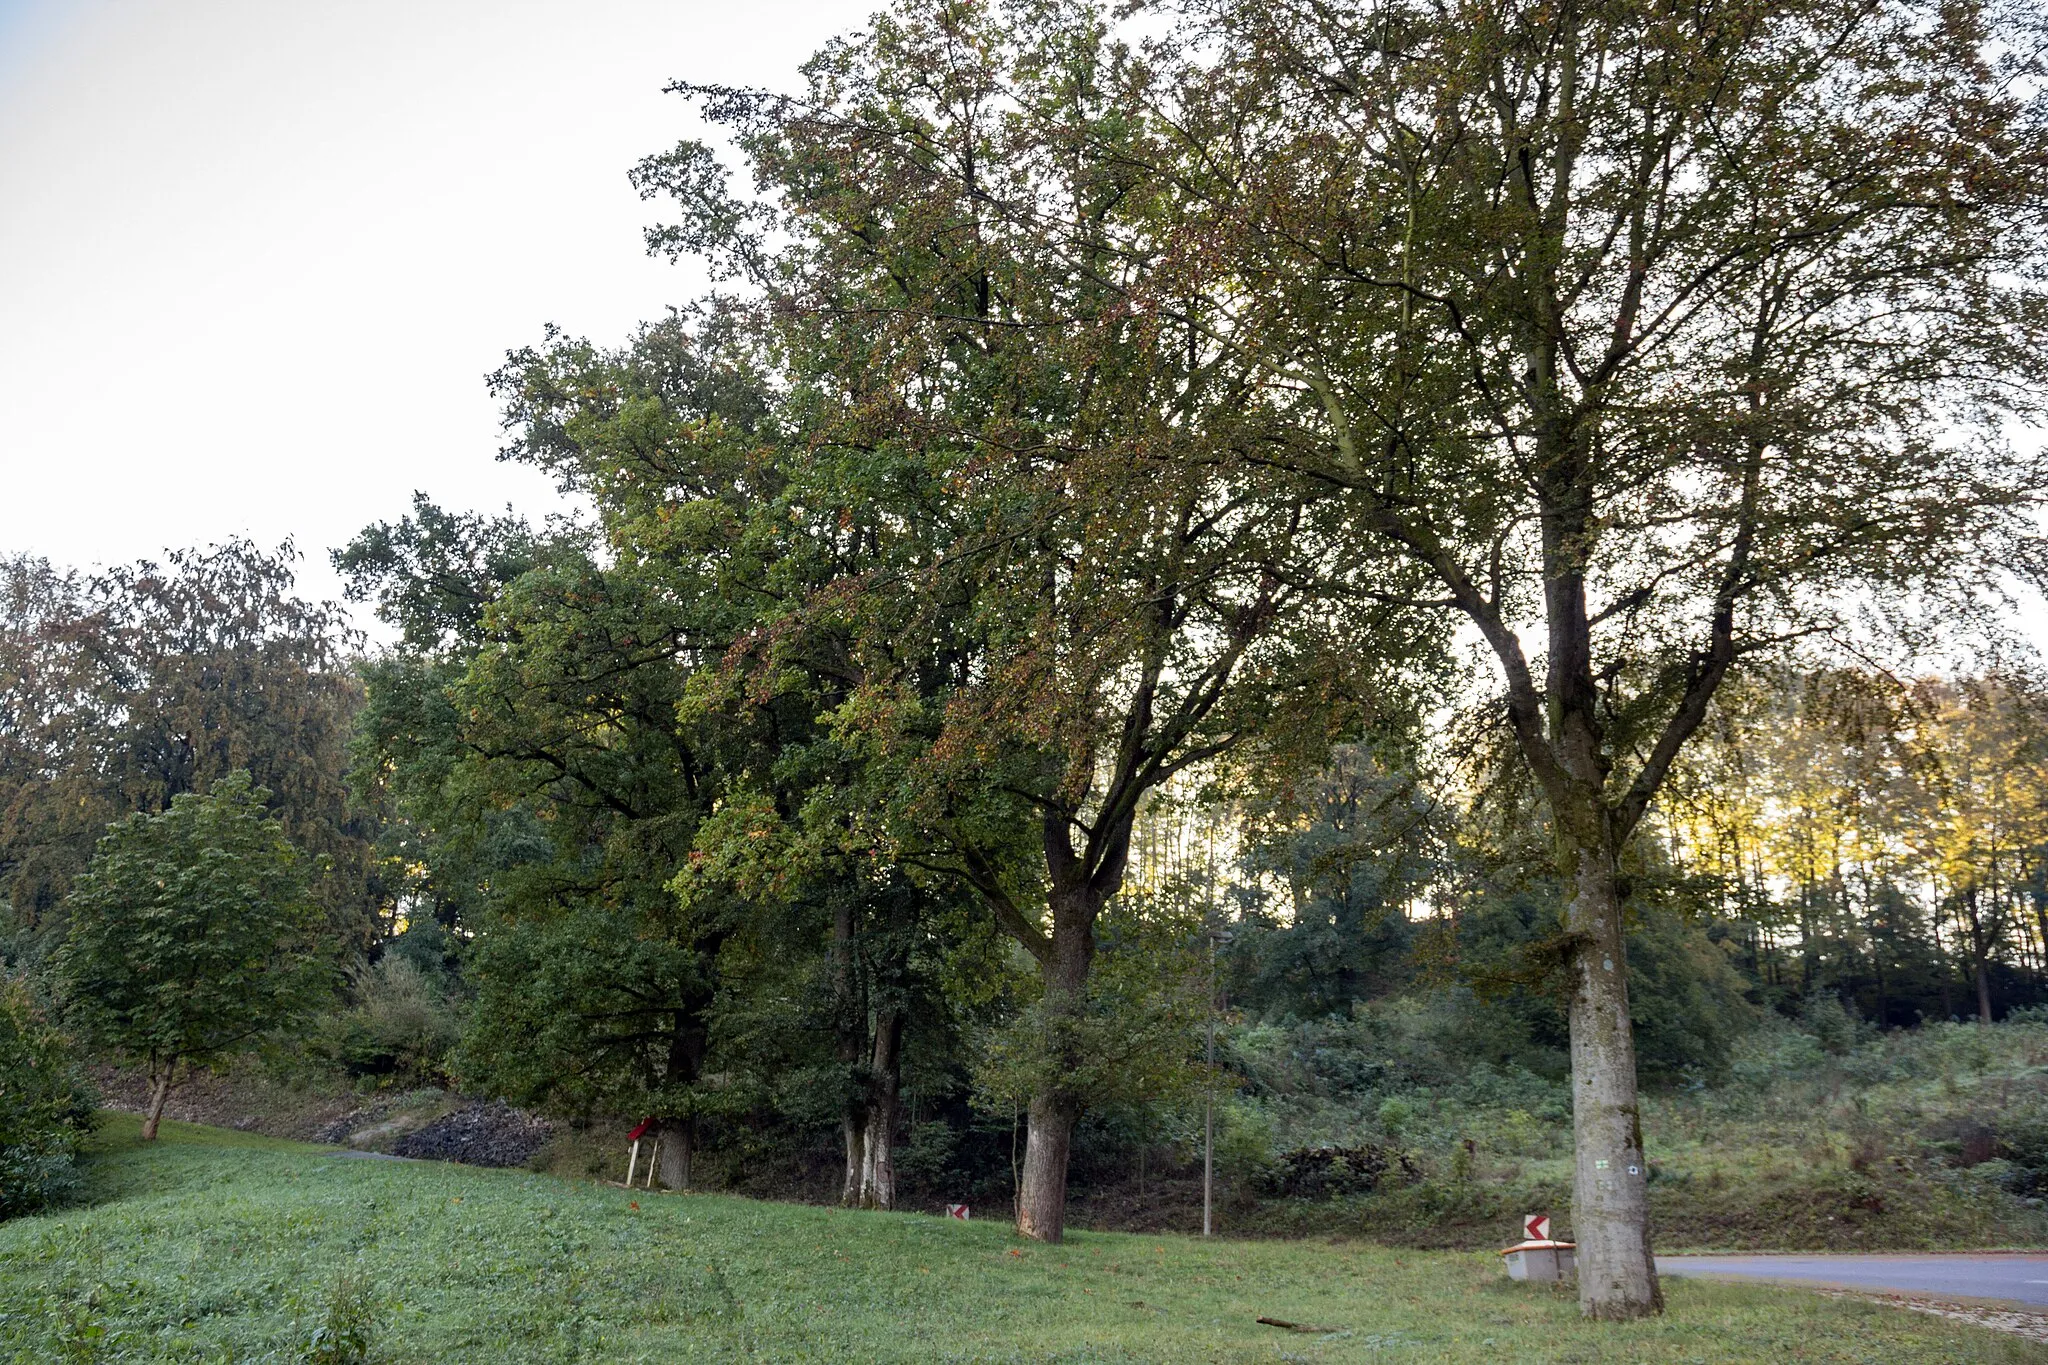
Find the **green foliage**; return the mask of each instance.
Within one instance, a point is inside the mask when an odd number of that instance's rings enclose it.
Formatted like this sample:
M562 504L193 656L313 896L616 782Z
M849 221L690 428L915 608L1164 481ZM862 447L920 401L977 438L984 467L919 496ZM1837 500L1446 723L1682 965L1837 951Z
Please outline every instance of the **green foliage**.
M1243 1165L1361 1124L1474 1175L1479 1115L1502 1114L1496 1154L1550 1160L1559 1142L1567 959L1593 942L1567 920L1567 873L1629 976L1641 1073L1655 1084L1718 1084L1757 1014L1716 890L1631 833L1737 664L1834 623L1842 583L1945 590L2039 560L2037 459L1951 439L1956 421L2038 410L2040 317L2032 182L2036 140L1959 134L2039 125L1908 5L1866 25L1839 0L1763 12L1719 4L1680 19L1624 3L1590 27L1547 10L1477 24L1395 0L1316 16L1255 0L1197 7L1179 41L1130 48L1096 5L902 6L819 55L795 98L685 87L749 173L743 199L709 149L689 142L636 168L635 184L679 209L649 245L702 257L745 288L647 325L614 349L551 332L494 375L515 457L588 500L583 523L452 515L416 494L410 517L368 528L335 562L402 642L369 667L351 780L373 814L390 920L449 931L439 954L387 956L321 1045L355 1071L417 1077L443 1064L448 1013L424 983L456 963L474 1000L457 1067L467 1082L566 1111L718 1119L731 1167L812 1160L821 1135L918 1090L905 1169L954 1178L988 1156L987 1117L1033 1095L1102 1109L1101 1145L1184 1126L1203 991L1189 928L1133 893L1172 880L1130 858L1171 785L1253 810L1226 976L1251 1025L1226 1045L1246 1091L1225 1105ZM1455 747L1512 746L1476 806L1425 780L1400 732L1442 682L1446 613L1462 613L1497 655L1508 706L1461 717ZM1829 1056L1855 1055L1856 1030L1816 998L1805 1022ZM1828 80L1871 93L1880 134L1813 93ZM1730 169L1717 138L1733 127L1769 174ZM1929 217L1956 167L1983 193ZM1478 1197L1424 1181L1414 1207ZM1925 84L1893 100L1893 54ZM983 1115L962 1100L970 1036ZM1431 101L1450 121L1424 134L1408 115ZM1674 146L1698 174L1649 175ZM1538 166L1556 203L1532 214Z
M1118 903L1102 921L1103 937L1082 1010L1048 1011L1034 974L1019 979L1022 1006L1010 1020L986 1032L973 1076L978 1096L989 1108L1005 1113L1025 1105L1032 1095L1056 1086L1080 1098L1087 1107L1126 1105L1171 1107L1198 1093L1205 1075L1200 1060L1208 999L1207 947L1198 919L1134 896Z
M1232 895L1241 909L1230 954L1232 1000L1266 1016L1342 1014L1357 1002L1403 988L1411 978L1420 936L1405 911L1430 885L1450 872L1449 811L1435 797L1413 759L1361 745L1343 745L1324 772L1250 814L1245 823L1249 846ZM1272 894L1284 884L1285 898Z
M838 848L971 895L1041 977L988 1050L980 1084L1000 1104L1031 1092L1033 1122L1067 1128L1089 1104L1175 1088L1186 1067L1185 1030L1154 985L1090 979L1115 961L1106 920L1130 873L1133 821L1170 780L1232 792L1279 784L1311 767L1370 713L1401 709L1404 662L1436 643L1380 596L1316 593L1337 562L1360 559L1324 485L1279 472L1266 443L1279 437L1247 386L1248 366L1207 350L1199 329L1149 292L1170 266L1141 246L1169 189L1147 169L1172 160L1173 130L1149 115L1147 70L1092 7L905 9L877 19L807 67L800 99L687 87L751 172L752 199L737 199L709 149L690 142L640 165L635 182L681 210L649 243L743 277L763 305L746 313L779 373L777 498L752 510L748 549L776 555L763 580L795 586L727 656L759 694L807 679L838 778L791 800L756 783L756 800L833 833ZM1054 1239L1064 1169L1033 1169L1024 1220ZM1022 204L1084 205L1058 233ZM973 150L933 158L929 145Z
M347 1008L320 1018L305 1041L307 1053L349 1076L374 1080L381 1087L409 1088L450 1082L453 1054L463 1030L463 1013L449 995L449 984L438 963L426 968L396 946L402 939L387 947L376 965L353 972Z
M294 844L321 858L314 887L339 937L366 944L382 891L369 855L370 828L349 802L343 779L345 742L360 694L346 659L356 642L337 606L307 601L293 593L297 552L288 542L273 553L236 539L213 547L173 551L162 564L144 561L86 578L28 558L0 558L0 712L9 718L0 736L0 895L12 908L6 930L44 940L61 933L60 904L108 824L133 812L163 812L179 794L204 791L236 770L252 773Z
M346 581L345 595L353 602L374 601L377 618L399 628L406 652L421 655L443 651L476 635L494 595L537 562L541 548L531 527L515 516L488 518L445 511L415 491L412 515L394 523L375 523L331 556L333 567Z
M1681 897L1667 894L1654 867L1638 868L1626 943L1631 1011L1635 1018L1638 1070L1654 1084L1724 1077L1733 1043L1760 1018L1730 942ZM1465 1038L1477 1056L1548 1071L1561 1065L1568 1042L1564 977L1557 948L1564 900L1551 878L1511 865L1477 868L1454 929L1459 974L1472 984L1478 997Z
M332 993L335 976L332 945L322 940L325 917L309 892L306 862L265 809L266 793L242 773L227 776L205 795L180 795L163 814L133 816L110 829L67 903L70 929L52 964L68 1019L91 1044L163 1068L217 1064L254 1045L261 1036L302 1018Z
M551 334L544 346L515 353L493 382L517 436L513 452L592 496L595 526L552 525L542 535L513 520L453 516L418 498L410 518L371 528L337 559L355 595L403 630L404 646L376 667L355 760L359 783L389 816L387 855L410 870L418 914L464 932L463 974L476 999L458 1064L465 1079L525 1100L580 1111L595 1105L680 1117L712 1103L701 1089L721 949L735 935L729 898L686 906L668 885L694 853L701 823L732 791L738 771L765 781L774 762L744 707L714 715L691 703L691 682L749 622L751 566L742 532L752 503L773 493L772 471L756 471L752 426L763 404L747 376L745 343L677 318L613 353ZM802 701L771 716L803 733L815 708Z
M362 1365L369 1359L379 1306L369 1285L361 1274L344 1272L336 1276L328 1298L324 1320L312 1333L303 1356L304 1365Z
M467 977L476 994L456 1067L464 1081L525 1103L579 1112L690 1114L703 1098L694 1088L695 1074L670 1064L679 1037L699 1064L706 1044L704 1011L715 988L696 944L654 933L613 909L574 906L554 913L488 921L467 956Z
M0 1219L44 1210L74 1192L78 1184L74 1161L79 1145L93 1127L94 1096L63 1037L45 1015L26 980L0 972Z
M1390 1138L1399 1139L1403 1131L1414 1117L1414 1108L1400 1097L1390 1097L1380 1102L1375 1115L1380 1125Z

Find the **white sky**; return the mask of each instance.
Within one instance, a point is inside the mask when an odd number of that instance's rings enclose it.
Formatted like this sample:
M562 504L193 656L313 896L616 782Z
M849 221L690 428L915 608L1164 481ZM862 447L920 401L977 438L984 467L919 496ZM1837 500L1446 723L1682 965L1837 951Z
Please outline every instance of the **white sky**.
M244 533L268 545L293 536L305 554L302 590L339 595L325 553L371 521L403 514L415 487L456 509L514 506L537 515L557 505L550 483L532 471L494 462L499 432L483 376L549 322L605 342L699 292L701 277L644 256L639 231L660 213L627 186L626 169L695 129L683 99L659 93L669 78L794 87L796 66L824 40L863 21L867 0L575 0L0 0L0 551L31 551L71 565L113 563Z

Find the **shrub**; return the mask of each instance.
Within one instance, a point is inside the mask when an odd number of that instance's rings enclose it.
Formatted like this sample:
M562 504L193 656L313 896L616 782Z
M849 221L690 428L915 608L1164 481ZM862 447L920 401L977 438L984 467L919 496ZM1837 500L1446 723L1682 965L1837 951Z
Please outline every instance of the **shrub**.
M1376 1111L1379 1124L1389 1137L1398 1140L1415 1115L1415 1107L1405 1100L1397 1097L1391 1097L1382 1101Z
M24 981L0 975L0 1218L42 1210L66 1197L77 1183L74 1160L79 1142L91 1129L95 1102L93 1094L79 1072L61 1035L47 1020Z
M376 1079L380 1084L407 1086L446 1084L450 1059L461 1034L461 1018L439 982L421 969L411 957L387 951L374 967L358 971L352 981L353 1005L317 1024L309 1049L314 1055L352 1077Z
M929 1186L938 1184L950 1174L960 1135L951 1125L937 1120L914 1124L907 1141L896 1147L893 1156L896 1172L900 1181Z
M1280 1154L1260 1184L1269 1192L1279 1196L1311 1199L1368 1193L1378 1188L1384 1180L1412 1184L1423 1178L1420 1168L1409 1154L1374 1142L1351 1147L1300 1148Z
M1737 1047L1731 1074L1737 1090L1766 1091L1793 1079L1809 1077L1818 1072L1826 1058L1823 1047L1815 1037L1783 1023L1773 1023L1760 1028Z
M1859 1018L1850 1014L1837 995L1817 989L1808 995L1801 1007L1801 1020L1806 1030L1826 1053L1836 1056L1846 1054L1860 1041L1865 1029Z
M1215 1153L1218 1169L1229 1180L1252 1182L1262 1179L1270 1169L1275 1147L1275 1131L1272 1119L1263 1106L1245 1102L1236 1096L1219 1095L1215 1111ZM1189 1151L1198 1159L1199 1113L1197 1109L1193 1115L1196 1122L1190 1133Z
M345 1273L337 1277L329 1293L324 1320L312 1334L303 1356L306 1365L360 1365L368 1359L376 1318L377 1303L366 1282L359 1276Z

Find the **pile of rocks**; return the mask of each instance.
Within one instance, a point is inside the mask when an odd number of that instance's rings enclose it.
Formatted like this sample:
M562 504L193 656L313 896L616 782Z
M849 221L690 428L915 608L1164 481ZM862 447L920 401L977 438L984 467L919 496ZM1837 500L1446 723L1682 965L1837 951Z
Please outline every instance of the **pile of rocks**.
M499 1101L459 1109L402 1137L388 1149L395 1155L419 1159L450 1161L486 1167L514 1167L526 1164L552 1136L552 1125Z
M384 1119L391 1109L387 1103L353 1110L333 1119L313 1131L312 1138L314 1142L330 1145L348 1145L355 1135Z

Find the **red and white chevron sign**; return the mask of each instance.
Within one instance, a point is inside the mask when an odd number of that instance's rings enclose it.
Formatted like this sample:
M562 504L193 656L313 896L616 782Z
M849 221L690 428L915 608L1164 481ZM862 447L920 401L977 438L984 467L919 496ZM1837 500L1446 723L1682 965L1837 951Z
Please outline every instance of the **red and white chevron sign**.
M1524 1220L1524 1228L1525 1240L1536 1241L1549 1241L1551 1221L1548 1215L1527 1215Z
M965 1204L946 1204L946 1217L962 1220L969 1220L970 1216L969 1206Z

